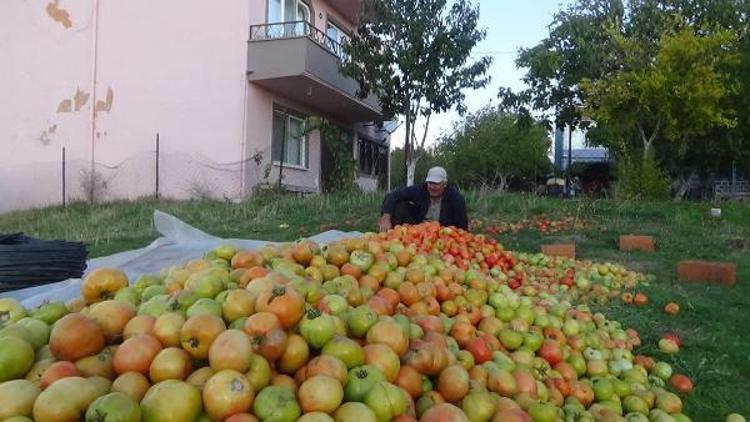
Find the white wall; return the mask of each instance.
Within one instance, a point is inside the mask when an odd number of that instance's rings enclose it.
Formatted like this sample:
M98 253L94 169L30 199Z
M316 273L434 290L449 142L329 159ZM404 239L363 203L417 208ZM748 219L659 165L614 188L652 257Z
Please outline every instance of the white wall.
M98 193L102 199L121 197L131 198L154 193L155 176L155 133L160 132L162 153L161 193L174 197L187 197L200 181L218 197L240 197L240 158L245 139L244 128L248 24L251 4L245 1L210 1L152 0L106 1L84 0L68 1L8 0L0 14L0 89L10 100L0 102L0 211L61 202L60 150L65 146L68 162L68 199L82 198L79 170L89 168L92 157L107 186Z

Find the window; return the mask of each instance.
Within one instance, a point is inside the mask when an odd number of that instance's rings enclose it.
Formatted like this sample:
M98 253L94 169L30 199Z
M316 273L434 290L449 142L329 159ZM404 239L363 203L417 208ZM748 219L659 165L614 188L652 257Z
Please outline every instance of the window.
M305 120L301 118L285 112L281 110L274 110L273 116L272 137L272 159L276 162L282 162L285 164L303 167L308 167L307 156L307 138L305 134Z
M383 172L383 165L387 166L387 148L369 140L360 138L358 142L358 162L359 172L364 175L376 176L382 172Z
M269 24L288 22L300 22L294 24L272 25L268 27L269 36L281 37L300 36L305 35L307 28L307 23L310 22L310 9L307 4L300 0L269 0L268 7L268 14L267 18Z
M327 38L326 41L326 46L339 57L343 60L345 54L342 48L343 45L347 44L350 40L350 38L344 30L329 21L327 24L326 31Z

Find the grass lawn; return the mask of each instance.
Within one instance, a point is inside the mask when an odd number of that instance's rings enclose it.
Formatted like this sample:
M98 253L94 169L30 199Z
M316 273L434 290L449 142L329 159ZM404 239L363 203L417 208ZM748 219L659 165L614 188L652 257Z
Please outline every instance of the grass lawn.
M654 203L548 199L521 195L468 195L470 217L512 222L539 214L555 217L572 215L594 224L587 228L549 236L532 230L497 236L507 249L536 253L542 243L558 240L575 240L579 259L620 262L631 268L656 275L657 282L644 289L652 301L647 307L623 307L614 302L599 310L640 332L644 343L639 351L671 363L676 371L689 375L697 385L686 401L685 413L697 421L717 421L734 411L750 417L750 402L747 398L750 384L750 337L746 334L750 328L750 207L746 204L724 204L722 219L708 217L709 203ZM91 206L77 203L68 207L0 214L0 233L23 231L32 236L85 241L92 257L145 246L157 237L150 220L155 208L172 214L192 225L217 236L262 239L279 241L292 240L328 229L369 231L374 229L382 195L362 194L338 196L259 198L240 204L196 201L186 202L153 201L123 202ZM738 264L738 283L732 287L681 283L676 280L676 263L684 258L732 261ZM657 251L653 253L624 253L617 250L618 235L630 233L653 235L657 240ZM669 329L681 335L684 345L679 355L662 355L655 346L659 335ZM669 316L661 310L668 301L678 302L683 310L678 316Z

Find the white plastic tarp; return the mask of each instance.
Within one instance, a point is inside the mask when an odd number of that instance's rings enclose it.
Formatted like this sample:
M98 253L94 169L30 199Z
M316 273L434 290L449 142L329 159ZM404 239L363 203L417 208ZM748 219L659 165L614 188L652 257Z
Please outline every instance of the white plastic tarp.
M146 247L88 260L85 275L95 269L101 267L116 267L125 272L132 283L141 275L158 273L162 268L183 263L190 260L202 257L205 252L222 244L231 244L238 248L252 250L274 243L269 241L242 239L222 239L204 232L185 223L172 215L156 210L153 217L154 227L162 235ZM54 300L67 301L80 295L81 279L70 279L59 282L3 293L0 297L15 297L27 308L33 308L47 301ZM331 230L310 237L310 239L322 245L344 238L359 236L361 232L347 232Z

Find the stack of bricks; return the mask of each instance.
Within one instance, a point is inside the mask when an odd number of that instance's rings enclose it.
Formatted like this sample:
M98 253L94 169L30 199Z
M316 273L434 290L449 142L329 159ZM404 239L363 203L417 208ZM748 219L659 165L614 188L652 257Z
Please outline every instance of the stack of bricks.
M541 249L543 254L551 256L560 256L575 259L576 254L575 251L575 243L570 243L568 244L554 244L542 245Z
M653 236L633 235L622 235L619 239L619 249L622 251L640 251L653 252L655 249L655 242Z
M732 263L724 262L692 261L683 261L678 263L677 269L678 277L681 281L698 282L707 282L728 285L732 285L736 283L736 264Z

